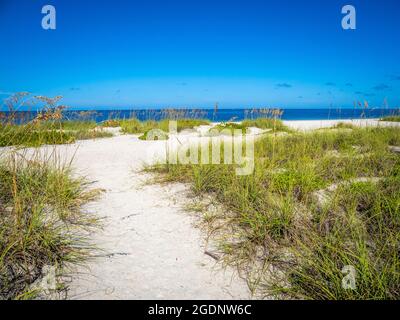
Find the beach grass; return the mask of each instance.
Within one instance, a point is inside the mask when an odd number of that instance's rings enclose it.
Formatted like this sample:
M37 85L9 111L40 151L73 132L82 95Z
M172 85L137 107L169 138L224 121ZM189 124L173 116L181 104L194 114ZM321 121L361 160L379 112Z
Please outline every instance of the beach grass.
M54 144L65 144L74 142L75 140L74 136L70 133L56 130L51 130L45 129L28 124L26 125L21 125L7 124L5 125L0 125L0 147L11 146L24 146L33 147L42 145L47 144L49 145Z
M232 134L236 130L241 130L242 134L246 134L248 128L252 128L253 127L261 129L270 131L271 133L282 132L286 132L288 133L293 131L284 124L282 120L275 118L258 118L256 119L246 119L240 122L222 122L216 125L209 130L211 134L220 132L221 133Z
M72 119L67 118L64 111L67 107L59 104L61 96L50 98L43 96L32 96L26 92L21 92L13 95L6 99L4 104L8 109L8 113L0 112L0 147L11 146L20 146L37 147L43 145L68 144L80 140L110 137L113 135L97 125L95 121L87 119L91 117L91 112L79 112L80 118ZM39 112L32 114L28 111L20 113L16 110L21 107L26 107L29 105L31 109L41 105Z
M83 179L75 178L71 170L70 162L63 161L54 147L46 148L34 148L44 145L71 143L78 139L103 136L103 132L95 132L96 123L89 121L63 121L59 107L53 106L54 100L48 100L44 97L40 97L40 101L47 101L52 107L48 107L45 112L38 114L35 119L20 124L16 123L15 113L10 112L7 117L2 117L0 125L0 299L31 299L41 297L48 298L42 294L54 294L66 288L58 276L62 274L67 264L81 263L87 256L92 248L88 244L84 230L98 225L96 219L82 211L82 206L98 196L99 190L89 190L87 182ZM52 267L57 272L52 293L46 291L41 282ZM11 102L16 104L27 94L22 94L11 98ZM17 146L14 148L1 148L6 146ZM15 109L10 104L10 110Z
M109 119L105 121L103 121L100 125L100 126L108 128L107 127L113 128L120 127L121 127L121 124L122 120L116 119Z
M275 118L258 118L253 120L249 119L245 119L245 120L241 122L242 126L246 128L252 127L256 127L262 129L270 129L274 132L291 132L291 129L284 125L283 121L279 119Z
M342 122L339 122L339 123L333 126L332 128L335 129L351 129L349 130L355 129L358 127L354 125L354 124Z
M209 129L208 134L212 136L221 134L224 135L228 135L237 134L239 131L239 134L246 134L246 132L247 128L240 123L232 122L222 122L218 124Z
M22 146L37 147L43 145L68 144L72 143L78 140L83 140L109 137L113 136L112 133L105 131L101 129L93 128L91 124L74 123L76 121L67 121L69 122L49 123L32 123L16 125L17 124L0 124L0 147L9 146Z
M381 118L380 121L395 122L400 122L400 115L398 116L389 116Z
M33 298L42 293L40 286L32 286L36 281L40 281L46 267L55 267L58 273L62 272L67 263L81 263L89 252L90 248L81 229L96 225L96 219L82 212L81 206L94 199L98 193L97 191L87 191L87 183L81 179L73 178L69 166L59 163L54 155L44 159L35 152L31 154L24 152L19 153L13 152L6 156L2 155L0 165L0 299L18 299ZM54 290L62 289L62 283L60 282Z
M258 140L255 146L255 171L249 176L236 176L234 165L193 165L171 164L153 166L151 170L160 173L163 181L177 181L190 183L194 194L199 200L210 197L223 208L212 215L204 205L203 219L210 236L216 240L223 262L237 267L241 274L246 275L250 288L263 296L296 299L398 299L400 295L400 262L399 258L400 234L400 158L398 154L391 152L389 146L400 146L400 128L351 128L339 126L334 130L319 130L306 133L294 132L282 136L268 135ZM355 287L346 287L343 283L354 270Z
M42 121L37 124L37 129L46 130L58 130L73 131L77 131L94 130L97 126L96 122L94 121L86 120L66 120L62 119L60 120L46 121Z
M135 118L129 119L121 120L120 124L122 132L128 134L142 134L151 130L156 129L161 130L165 132L169 132L169 125L170 119L164 119L160 121L150 120L145 121L141 121ZM180 132L186 129L191 129L197 126L203 125L207 125L210 123L208 120L198 119L186 119L176 119L177 123L177 131Z
M147 131L142 135L138 137L139 140L150 141L164 140L168 140L169 138L168 134L164 131L157 129L154 129Z

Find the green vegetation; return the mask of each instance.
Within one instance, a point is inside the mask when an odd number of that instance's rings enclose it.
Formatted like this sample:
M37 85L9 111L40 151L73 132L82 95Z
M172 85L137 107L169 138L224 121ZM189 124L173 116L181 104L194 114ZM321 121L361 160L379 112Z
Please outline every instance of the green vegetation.
M273 295L282 298L321 299L400 299L400 261L399 257L400 235L400 156L389 151L389 145L400 146L400 128L360 128L344 129L340 129L288 134L284 136L267 135L255 143L255 170L250 176L236 176L234 165L193 165L171 164L154 166L151 170L158 172L164 181L183 181L191 183L194 194L199 196L204 213L204 224L212 237L219 243L219 250L224 263L236 266L247 276L251 289L265 296ZM342 288L342 280L346 275L343 271L347 265L355 269L356 290ZM222 206L222 210L208 210L207 198L202 195L210 195Z
M198 126L204 125L208 125L211 123L207 120L201 119L177 119L177 131L180 132L187 129L191 129ZM163 130L166 130L168 127L168 121L165 121L165 120L161 122L161 127L159 127Z
M167 134L163 131L159 129L153 129L153 130L145 132L143 135L139 136L139 139L142 140L151 141L164 140L168 140L169 138L168 134Z
M150 120L146 121L140 121L135 118L131 118L133 119L121 120L121 127L123 133L131 134L135 134L144 133L148 131L153 129L157 129L161 130L165 132L169 132L169 124L170 120L166 119L159 121ZM180 132L186 129L191 129L197 126L210 124L208 120L194 119L177 119L177 131Z
M354 129L357 127L350 123L339 122L341 123L339 123L332 127L332 128L337 129Z
M101 123L101 126L104 127L109 127L113 128L122 126L121 125L121 121L123 120L115 119L111 119L107 120Z
M0 113L0 147L9 146L22 146L35 147L47 144L65 144L72 143L79 140L109 137L113 135L97 126L96 122L89 120L85 120L90 114L90 112L80 112L81 119L71 120L65 119L63 111L66 107L57 104L61 97L49 98L41 96L30 97L28 93L17 93L6 100L5 104L8 108L9 113ZM36 114L33 119L29 116L29 112L25 112L21 123L20 115L15 111L20 107L27 105L42 105L42 111Z
M66 120L54 121L55 120L51 121L40 122L36 124L37 128L37 130L54 130L75 131L81 131L94 130L97 126L96 122L92 121L70 120Z
M9 146L23 146L36 147L42 145L65 144L73 143L77 140L82 140L99 138L112 137L111 133L98 129L94 128L93 129L91 123L85 124L79 122L71 121L72 122L46 123L32 123L21 125L8 124L0 125L0 147Z
M71 143L77 139L85 139L109 135L105 132L97 131L95 122L87 121L63 121L62 116L62 107L55 105L59 98L51 99L36 96L35 101L46 103L44 111L24 124L18 124L15 107L22 104L21 100L26 99L27 93L12 96L7 103L10 113L0 118L0 147L9 146L18 146L22 148L0 149L0 299L30 299L42 294L44 289L40 285L43 276L47 276L48 268L56 268L57 274L61 274L67 263L81 263L91 249L86 243L84 230L96 225L96 220L81 211L82 205L95 198L98 193L96 190L86 191L87 184L84 180L73 178L69 165L62 165L56 150L40 149L26 149L25 146L36 147L45 144ZM53 289L57 292L62 291L64 285L60 281Z
M283 123L280 119L266 118L257 118L259 119L251 120L247 119L241 122L223 122L213 127L210 131L211 134L218 132L223 133L232 134L236 130L241 130L242 134L246 134L248 128L254 127L266 130L270 130L271 133L278 132L291 132L293 131L283 124Z
M74 263L80 262L86 256L88 248L83 237L80 232L80 228L87 227L94 224L95 220L80 211L81 206L95 197L96 192L85 192L85 181L72 178L68 167L62 167L38 160L37 156L32 156L30 160L22 160L27 158L27 154L13 154L0 162L0 299L22 299L26 297L32 298L36 294L41 293L30 287L32 283L41 277L44 266L56 266L59 272L67 262Z
M95 128L97 129L91 130L81 130L70 132L68 133L70 134L74 137L74 141L79 140L85 140L102 138L106 138L113 137L113 134L104 130Z
M395 122L400 122L400 116L386 116L388 117L384 117L380 119L380 121Z
M249 120L250 119L245 120L241 123L243 127L247 128L250 127L256 127L262 129L272 129L273 132L291 132L291 131L288 127L283 124L282 120L273 118L257 118L259 119Z
M231 135L239 130L241 130L242 135L243 134L246 134L247 127L243 126L241 123L229 122L224 123L224 122L215 126L209 130L209 132L212 136L215 132L215 134L221 134L219 133Z
M0 147L11 146L39 146L45 144L62 144L71 143L75 141L75 140L72 134L65 132L53 130L50 130L39 128L36 129L34 125L4 125L0 127Z
M140 121L135 118L131 118L133 119L129 119L121 120L120 124L121 128L121 131L126 134L138 134L146 132L154 128L157 128L157 122L155 121Z

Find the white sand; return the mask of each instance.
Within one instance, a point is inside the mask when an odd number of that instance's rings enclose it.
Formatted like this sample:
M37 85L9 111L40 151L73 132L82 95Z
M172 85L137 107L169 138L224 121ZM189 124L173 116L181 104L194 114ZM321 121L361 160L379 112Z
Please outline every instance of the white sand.
M104 218L104 230L91 234L92 242L105 251L83 268L79 268L72 273L72 282L68 284L70 288L69 299L240 299L251 298L246 282L238 277L232 269L221 270L214 259L204 254L204 235L193 225L196 221L192 214L183 211L188 188L181 184L163 185L145 184L149 177L140 170L144 162L162 157L165 152L165 141L139 141L136 136L127 135L106 139L80 142L73 163L78 172L96 181L94 187L105 189L104 194L86 209ZM76 145L56 147L68 158L76 149Z

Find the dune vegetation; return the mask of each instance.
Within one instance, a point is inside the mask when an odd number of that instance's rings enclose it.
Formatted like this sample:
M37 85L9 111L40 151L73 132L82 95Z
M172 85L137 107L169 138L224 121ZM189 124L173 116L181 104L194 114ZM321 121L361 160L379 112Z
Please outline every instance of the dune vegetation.
M40 287L32 286L36 281L40 281L45 269L51 267L57 268L57 275L62 272L67 263L78 263L84 260L90 249L87 243L81 229L96 225L96 219L85 214L81 210L82 205L95 198L98 192L85 190L87 184L84 180L72 178L69 166L53 163L54 157L49 155L45 161L37 154L30 154L13 153L0 160L0 299L24 299L33 298L42 293ZM53 290L64 290L63 285L60 281Z
M105 131L102 127L97 125L95 121L86 119L86 112L81 113L81 118L70 120L65 117L64 110L68 107L58 104L62 97L49 98L42 96L31 97L28 93L17 93L6 100L5 104L8 109L8 113L0 112L0 147L11 146L37 147L43 145L68 144L72 143L78 140L82 140L109 137L114 136L109 132ZM22 120L17 108L24 107L40 106L40 111L32 115L28 112L22 112L23 117Z
M0 147L9 146L16 146L37 147L43 145L68 144L73 143L78 140L83 140L99 138L112 137L112 134L104 130L95 128L91 129L85 124L77 123L77 125L72 121L70 122L61 122L57 123L53 122L45 123L33 123L17 125L15 124L0 124Z
M291 129L284 125L283 121L277 118L259 118L254 120L246 119L240 122L222 122L210 129L210 133L216 133L220 132L221 133L232 134L236 130L241 130L244 135L249 128L257 128L269 131L272 133L283 132L291 132Z
M274 132L289 132L292 130L291 129L284 125L282 121L283 120L281 120L277 118L259 118L254 120L246 119L240 123L244 128L255 127L262 129L270 129Z
M391 146L400 146L400 128L362 128L337 126L334 130L319 130L306 133L294 132L284 135L267 135L257 141L255 147L255 171L249 176L237 176L233 165L190 165L174 164L156 165L149 170L159 173L161 181L186 182L192 186L195 201L188 206L201 215L204 227L211 239L217 243L215 254L221 262L237 267L241 275L247 278L250 288L260 296L293 299L399 299L400 295L400 157ZM350 272L355 284L349 288L346 283ZM270 120L258 120L269 125Z
M7 117L2 117L0 128L0 147L9 146L17 146L13 148L0 148L0 299L29 299L41 297L45 294L61 294L65 288L60 276L68 265L82 262L87 256L91 248L87 243L84 230L96 226L97 220L81 210L82 206L96 197L99 191L89 190L87 181L73 176L69 161L62 161L54 147L45 149L35 148L24 148L52 144L70 143L78 139L104 135L90 131L95 127L95 123L83 122L63 123L60 113L62 108L55 105L56 101L41 97L41 101L48 102L44 112L39 114L32 121L22 124L15 123L14 113L9 113ZM41 282L54 267L54 287L51 286L52 293L46 291ZM27 95L12 97L14 105Z
M165 133L169 132L169 125L170 119L165 119L158 121L153 120L141 121L135 118L127 119L120 121L121 132L128 134L136 134L145 133L151 130L156 129L164 131ZM180 119L176 119L177 123L177 131L180 132L186 129L191 129L197 126L210 124L209 120L197 119L187 119L184 118Z
M287 128L279 118L281 114L279 110L265 109L265 117L248 119L239 123L231 121L217 125L214 129L225 130L241 129L244 134L249 126L267 130L269 134L260 137L255 144L255 169L251 175L237 177L234 165L192 165L174 164L156 165L148 169L159 174L161 181L186 182L192 186L195 201L189 207L202 217L203 227L216 245L213 254L223 264L237 267L239 273L247 279L250 289L257 295L287 299L400 299L400 157L398 152L400 145L400 128L378 127L359 128L348 124L340 124L332 128L307 132L297 132ZM211 123L200 118L184 118L188 113L165 111L165 119L141 121L134 117L127 119L110 119L99 124L89 118L69 120L63 117L64 106L57 105L60 98L35 97L35 101L42 104L42 111L32 119L19 124L14 107L26 102L27 94L20 94L10 98L8 117L0 116L0 147L16 147L0 149L0 299L25 299L37 297L40 293L36 283L44 276L47 269L54 266L61 275L68 264L81 263L91 250L83 231L96 225L97 220L82 211L82 206L96 197L99 191L90 190L86 181L74 177L69 163L60 163L57 153L49 148L47 155L43 155L41 148L25 148L72 143L78 140L113 136L105 127L120 127L123 134L139 134L141 140L147 140L151 129L162 133L157 140L168 140L169 119L176 119L178 132ZM351 288L346 287L344 281L350 272L355 278ZM65 288L61 280L57 285L57 292ZM382 118L383 121L395 121L399 117Z
M164 140L168 140L169 138L168 134L166 132L159 129L154 129L147 131L138 137L139 140L150 141Z
M400 115L395 115L393 116L389 116L381 118L381 121L394 122L400 122Z
M68 121L60 119L43 120L33 119L35 120L22 124L18 124L11 122L13 121L0 123L0 147L9 146L18 146L37 147L43 145L68 144L72 143L78 140L82 140L99 138L112 137L113 135L102 128L97 126L95 122L89 121ZM54 112L60 112L53 109L46 111L48 117L55 117Z

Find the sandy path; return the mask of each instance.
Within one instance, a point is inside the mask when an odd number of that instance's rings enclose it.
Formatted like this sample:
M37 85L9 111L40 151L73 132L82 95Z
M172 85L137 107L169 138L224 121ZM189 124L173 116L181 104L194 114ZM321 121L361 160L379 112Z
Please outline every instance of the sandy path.
M148 160L151 155L157 158L164 149L164 142L143 142L132 136L118 136L108 139L78 142L79 147L74 158L73 165L78 174L87 176L89 180L96 180L94 187L106 190L99 200L88 206L87 210L103 218L104 230L91 234L92 242L105 251L84 267L73 271L68 298L73 299L240 299L250 297L246 283L237 277L232 270L221 270L215 264L215 260L204 254L203 239L200 230L194 227L195 218L182 210L186 192L185 186L178 184L161 186L145 184L147 176L139 170L142 166L143 161ZM69 156L76 150L76 145L58 147L64 155Z

